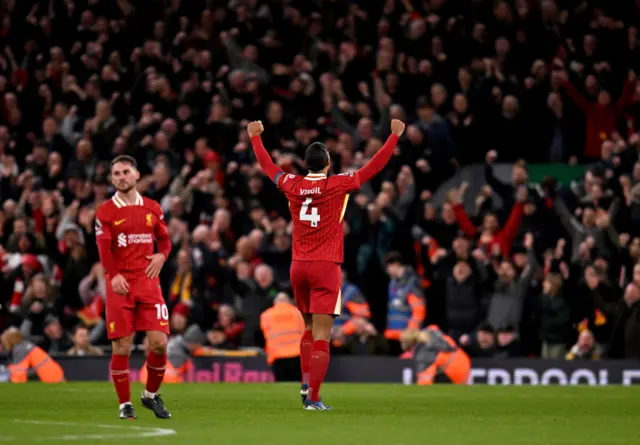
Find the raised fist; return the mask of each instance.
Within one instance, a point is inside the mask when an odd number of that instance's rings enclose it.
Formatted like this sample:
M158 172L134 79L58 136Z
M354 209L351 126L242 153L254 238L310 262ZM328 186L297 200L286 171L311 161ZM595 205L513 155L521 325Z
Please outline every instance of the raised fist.
M261 121L255 121L250 123L249 123L247 127L247 131L250 137L259 136L261 135L264 130L264 129L263 125Z
M391 122L391 131L398 136L402 135L405 129L405 125L402 121L395 119L394 118Z

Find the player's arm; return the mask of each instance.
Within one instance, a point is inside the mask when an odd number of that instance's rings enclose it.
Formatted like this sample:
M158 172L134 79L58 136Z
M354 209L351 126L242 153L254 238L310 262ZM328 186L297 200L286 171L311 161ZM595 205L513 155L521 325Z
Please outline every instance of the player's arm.
M368 181L380 172L386 165L390 159L396 146L400 136L404 133L405 125L402 121L395 119L391 121L391 129L392 133L383 146L366 165L358 170L357 174L360 185Z
M110 225L111 223L111 219L103 207L100 207L96 213L95 224L96 241L98 249L101 264L105 271L105 273L111 277L118 275L118 270L117 263L111 251L112 241L112 237Z
M169 257L171 250L172 244L164 218L162 208L155 202L152 207L158 219L154 227L154 235L157 243L158 253L146 257L151 261L144 272L149 279L154 279L159 276L161 270L165 262Z
M283 172L273 161L263 144L260 136L264 130L261 121L255 121L248 124L247 131L250 137L253 149L257 159L262 169L267 176L277 184L279 178Z
M408 324L408 328L419 329L422 325L426 316L426 308L424 298L418 290L414 290L416 291L409 293L407 298L412 314Z
M156 239L158 249L158 253L162 254L167 261L171 252L172 247L172 243L164 217L162 210L158 205L159 216L158 214L158 221L154 228L154 235Z

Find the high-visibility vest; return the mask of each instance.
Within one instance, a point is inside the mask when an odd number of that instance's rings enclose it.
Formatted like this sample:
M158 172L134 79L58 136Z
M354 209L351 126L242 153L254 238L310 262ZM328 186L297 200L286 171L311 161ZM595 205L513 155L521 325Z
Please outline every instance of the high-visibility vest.
M299 311L294 305L287 303L277 303L273 306L261 314L260 323L265 340L265 349L267 356L267 363L272 364L276 359L297 357L300 353L300 342L305 330L304 321Z
M10 378L12 383L26 383L28 380L28 373L30 369L34 369L38 377L43 383L61 383L65 381L64 372L61 366L56 362L41 348L27 341L23 341L12 348L14 363L10 364L8 368L10 372Z
M466 352L460 348L452 338L445 334L437 327L433 325L425 329L431 333L429 344L420 344L415 347L413 356L416 362L417 370L416 380L418 385L432 385L437 372L443 373L455 384L466 384L470 373L471 365L470 359Z

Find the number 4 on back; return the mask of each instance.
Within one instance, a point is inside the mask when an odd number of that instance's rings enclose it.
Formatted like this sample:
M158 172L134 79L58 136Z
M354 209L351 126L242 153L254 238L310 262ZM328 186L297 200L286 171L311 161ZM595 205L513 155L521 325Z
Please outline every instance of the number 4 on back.
M299 217L300 221L311 221L311 227L317 227L320 220L320 216L316 207L309 207L312 202L312 198L306 198L301 207ZM308 209L310 211L308 214Z

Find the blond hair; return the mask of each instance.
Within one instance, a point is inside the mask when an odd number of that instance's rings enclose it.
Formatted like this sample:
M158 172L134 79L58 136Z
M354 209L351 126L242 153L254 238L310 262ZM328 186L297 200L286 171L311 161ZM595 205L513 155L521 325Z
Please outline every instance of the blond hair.
M429 339L430 334L426 331L420 330L413 328L409 328L402 332L400 338L401 345L403 350L409 350L418 343L427 343Z
M0 342L6 351L10 352L14 346L24 341L24 336L20 330L14 327L11 327L4 331L0 338Z

